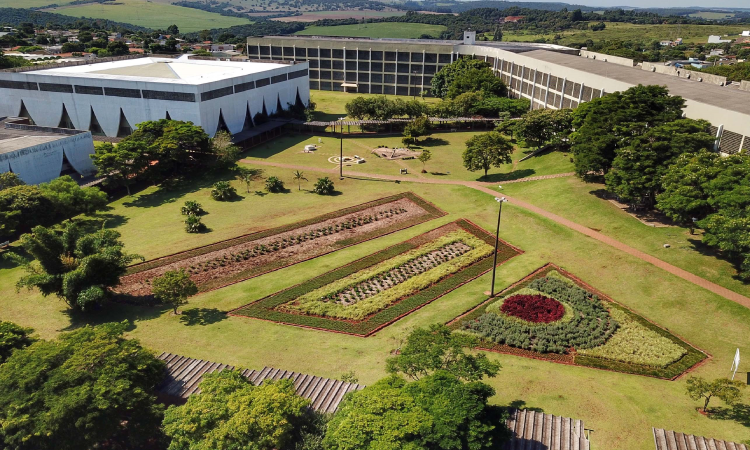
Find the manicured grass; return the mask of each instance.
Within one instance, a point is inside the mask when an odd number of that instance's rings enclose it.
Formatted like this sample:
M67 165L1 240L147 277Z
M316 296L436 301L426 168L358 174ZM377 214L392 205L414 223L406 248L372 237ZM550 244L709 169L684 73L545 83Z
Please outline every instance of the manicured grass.
M486 274L424 307L367 339L227 316L221 313L294 285L463 216L491 231L497 218L497 204L487 195L462 186L430 185L346 179L335 183L340 196L323 197L292 189L290 193L264 196L243 194L243 200L230 203L214 202L208 198L209 185L217 178L208 176L181 189L165 191L153 187L135 196L112 203L108 223L122 233L127 249L152 257L214 242L247 232L281 225L407 190L413 191L448 212L448 216L219 290L193 297L182 316L171 315L168 308L115 305L90 316L67 315L61 301L28 291L15 292L14 283L22 273L7 262L0 263L0 317L34 328L46 338L81 324L128 319L134 322L129 334L157 352L164 351L251 368L269 366L332 377L354 370L362 383L370 384L385 375L384 361L412 328L446 321L484 301L491 274ZM737 346L744 353L750 352L746 336L750 335L750 311L614 249L510 204L504 208L501 237L526 252L506 262L497 272L497 288L502 289L551 260L631 308L713 355L712 359L695 371L705 377L725 376ZM499 377L488 381L498 392L491 401L502 405L517 402L555 414L583 419L592 430L592 445L596 448L618 450L652 450L651 426L738 441L747 439L747 427L731 420L711 420L695 412L696 403L686 398L684 379L673 382L492 353L490 358L503 364ZM179 207L185 199L199 200L210 213L204 219L212 232L192 236L183 231ZM291 171L265 167L267 175L278 175L291 187ZM552 180L522 184L526 189ZM323 175L310 171L308 179ZM743 402L750 403L747 392Z
M296 33L298 35L313 35L332 36L355 37L384 38L417 38L424 34L439 38L439 34L447 28L442 25L434 25L414 23L386 22L380 23L371 23L351 25L323 26L311 26Z
M612 237L624 243L713 282L746 296L750 296L750 286L735 278L736 268L729 262L724 260L709 247L702 244L700 232L691 235L688 229L681 227L649 227L608 201L600 198L604 191L604 186L599 184L587 184L574 177L518 185L510 184L503 187L502 192L530 202L542 208ZM669 244L669 248L665 248L663 244Z
M225 16L196 9L140 0L119 0L114 3L96 3L60 8L50 11L60 14L77 17L99 18L128 23L155 29L165 29L172 24L176 24L182 33L217 28L222 28L237 25L249 24L251 20L235 17Z
M611 40L633 40L645 43L650 43L655 40L674 40L681 37L685 43L706 43L709 35L723 35L738 36L743 30L742 24L738 26L728 25L696 25L692 24L674 25L663 24L651 25L641 25L625 23L611 23L607 22L605 30L596 32L589 30L584 31L578 30L571 30L547 34L537 34L523 31L518 33L504 32L503 41L532 41L542 38L550 40L556 35L562 36L558 43L565 45L576 43L584 43L588 38L594 41Z

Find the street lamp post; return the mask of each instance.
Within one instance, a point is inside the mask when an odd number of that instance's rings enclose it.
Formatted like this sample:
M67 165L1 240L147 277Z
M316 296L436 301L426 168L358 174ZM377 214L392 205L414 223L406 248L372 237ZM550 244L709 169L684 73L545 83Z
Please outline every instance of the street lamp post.
M499 232L500 224L502 209L502 204L508 200L504 197L500 197L502 198L495 197L495 201L499 202L498 216L496 232L496 236L494 256L493 269L491 286L490 295L491 299L495 294L495 284L496 274L497 256L499 245Z
M343 122L342 122L345 118L346 117L341 117L340 119L339 117L340 131L340 180L344 180L343 173L343 136L344 138L343 129Z

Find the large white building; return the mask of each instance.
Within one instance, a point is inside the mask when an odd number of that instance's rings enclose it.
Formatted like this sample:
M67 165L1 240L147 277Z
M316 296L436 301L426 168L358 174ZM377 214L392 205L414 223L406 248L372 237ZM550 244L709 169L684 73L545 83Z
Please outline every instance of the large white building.
M120 137L130 134L137 124L146 121L164 119L188 121L200 126L212 137L221 128L235 134L251 128L256 114L271 114L300 102L306 105L309 101L308 62L238 62L189 59L184 56L178 59L162 58L137 58L90 64L25 70L8 70L0 72L0 116L15 116L28 118L36 125L87 130L93 134Z

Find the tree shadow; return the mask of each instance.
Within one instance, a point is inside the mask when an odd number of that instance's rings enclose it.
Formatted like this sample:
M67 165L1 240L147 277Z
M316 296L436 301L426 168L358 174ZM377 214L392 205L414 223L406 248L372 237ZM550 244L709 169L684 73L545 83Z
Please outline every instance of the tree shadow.
M427 137L419 142L419 147L432 147L449 145L451 143L445 139L432 137Z
M229 317L226 313L215 308L195 308L182 311L180 321L183 325L190 326L199 325L204 326L213 324L227 319Z
M254 195L258 196L263 197L269 194L269 193L264 191L256 190L254 193Z
M525 401L520 399L515 400L508 403L507 408L511 409L526 410L538 412L544 412L543 408L535 407L528 407Z
M745 427L750 427L750 405L741 403L738 403L730 407L715 407L709 409L710 413L709 418L715 420L731 420Z
M184 179L176 181L165 182L154 192L137 196L131 200L123 203L124 207L135 207L144 208L157 207L169 203L173 203L182 198L187 194L196 192L209 187L218 181L230 181L234 179L234 173L230 170L224 170L207 173L202 176L194 177L188 177Z
M159 304L149 306L119 303L110 301L105 303L94 310L83 312L70 309L64 310L63 314L67 316L69 320L69 324L65 327L59 330L63 332L72 331L84 326L89 325L95 326L111 322L119 322L128 321L129 325L127 331L132 331L136 326L137 322L155 319L171 309L168 305ZM49 301L55 301L56 297L50 296Z
M343 193L343 192L336 190L333 191L333 192L329 194L323 195L325 197L336 197L344 194ZM307 194L312 194L319 195L312 190L305 190Z
M532 176L536 173L534 169L520 169L508 173L490 174L485 177L484 176L477 179L477 181L488 182L498 182L516 180Z

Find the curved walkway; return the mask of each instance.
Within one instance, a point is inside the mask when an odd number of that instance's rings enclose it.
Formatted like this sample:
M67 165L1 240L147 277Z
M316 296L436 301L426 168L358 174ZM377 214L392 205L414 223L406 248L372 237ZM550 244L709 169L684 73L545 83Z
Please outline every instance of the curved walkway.
M527 202L506 196L511 203L546 218L631 255L707 290L746 307L750 308L750 298L730 290L668 263L616 240L601 233L545 210ZM373 174L358 172L346 171L344 176L394 181L433 184L463 185L494 196L501 195L498 191L492 190L487 186L499 184L497 183L474 182L455 180L442 180ZM300 170L338 174L338 169L324 169L307 166L243 159L244 163ZM572 174L559 174L506 181L505 183L564 177Z

